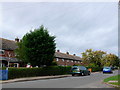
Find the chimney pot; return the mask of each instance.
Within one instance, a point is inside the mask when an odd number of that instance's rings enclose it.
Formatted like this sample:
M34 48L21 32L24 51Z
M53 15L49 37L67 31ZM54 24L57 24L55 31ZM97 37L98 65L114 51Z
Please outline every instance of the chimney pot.
M19 38L18 37L14 39L16 40L14 41L19 42Z
M60 52L60 50L57 50L57 52Z
M73 56L76 56L76 54L73 54Z
M67 52L65 53L69 55L69 52Z

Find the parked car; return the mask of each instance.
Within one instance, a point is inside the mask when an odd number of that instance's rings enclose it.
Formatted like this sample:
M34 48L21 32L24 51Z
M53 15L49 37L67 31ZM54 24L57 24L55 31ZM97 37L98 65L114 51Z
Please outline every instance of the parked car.
M110 67L104 67L103 69L103 73L113 73L112 68Z
M86 67L82 66L74 66L71 68L71 72L72 76L77 75L82 75L87 76L85 75L90 75L90 72Z

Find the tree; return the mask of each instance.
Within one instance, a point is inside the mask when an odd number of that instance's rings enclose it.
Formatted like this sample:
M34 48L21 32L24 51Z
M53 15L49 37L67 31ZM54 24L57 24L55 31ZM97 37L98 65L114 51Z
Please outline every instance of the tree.
M100 50L96 51L94 51L91 49L87 49L86 51L82 53L82 57L83 63L87 64L85 63L89 64L94 63L94 64L99 66L100 68L101 64L101 61L102 57L107 53L105 52Z
M86 51L82 53L82 59L84 64L92 65L90 64L95 65L100 67L107 66L119 66L119 61L120 61L119 57L114 54L110 54L112 53L108 54L105 52L100 50L94 51L91 49L87 49Z
M114 54L110 54L112 53L105 55L102 60L102 62L101 60L102 65L107 66L119 66L119 60L118 56L117 56Z
M18 48L16 50L17 57L24 62L29 63L31 63L32 66L38 66L45 65L49 66L51 65L54 58L55 49L56 47L55 40L55 36L53 36L49 35L49 34L46 28L45 29L43 25L41 26L39 27L41 28L35 29L33 30L35 31L30 31L30 32L25 34L22 39L18 44Z

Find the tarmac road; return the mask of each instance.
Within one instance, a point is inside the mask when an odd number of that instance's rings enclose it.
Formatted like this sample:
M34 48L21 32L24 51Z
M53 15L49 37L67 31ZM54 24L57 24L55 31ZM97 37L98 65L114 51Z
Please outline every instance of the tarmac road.
M102 80L108 77L113 76L118 74L118 71L117 70L112 73L114 74L104 74L101 72L93 73L89 76L73 76L61 78L49 79L42 80L26 81L22 82L6 83L2 84L2 88L113 88L103 83L102 84Z

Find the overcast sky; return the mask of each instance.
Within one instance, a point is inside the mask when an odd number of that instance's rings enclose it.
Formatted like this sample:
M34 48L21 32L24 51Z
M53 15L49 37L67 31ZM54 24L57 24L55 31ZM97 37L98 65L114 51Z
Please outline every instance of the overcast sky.
M57 3L53 2L47 3L38 2L40 3L27 2L29 3L2 3L0 6L0 12L2 15L0 14L0 18L1 20L0 25L0 29L2 33L2 37L7 39L14 40L15 37L19 37L20 39L24 36L23 35L30 31L30 30L35 28L39 28L40 25L44 25L48 30L51 35L55 35L56 37L57 49L58 49L62 52L70 52L70 54L74 54L74 53L80 56L81 56L81 53L88 49L92 48L94 50L102 50L107 52L110 53L118 54L118 19L117 2L112 2L96 3L92 2L86 3L78 2L80 3L72 3L68 2L60 3L62 2Z

